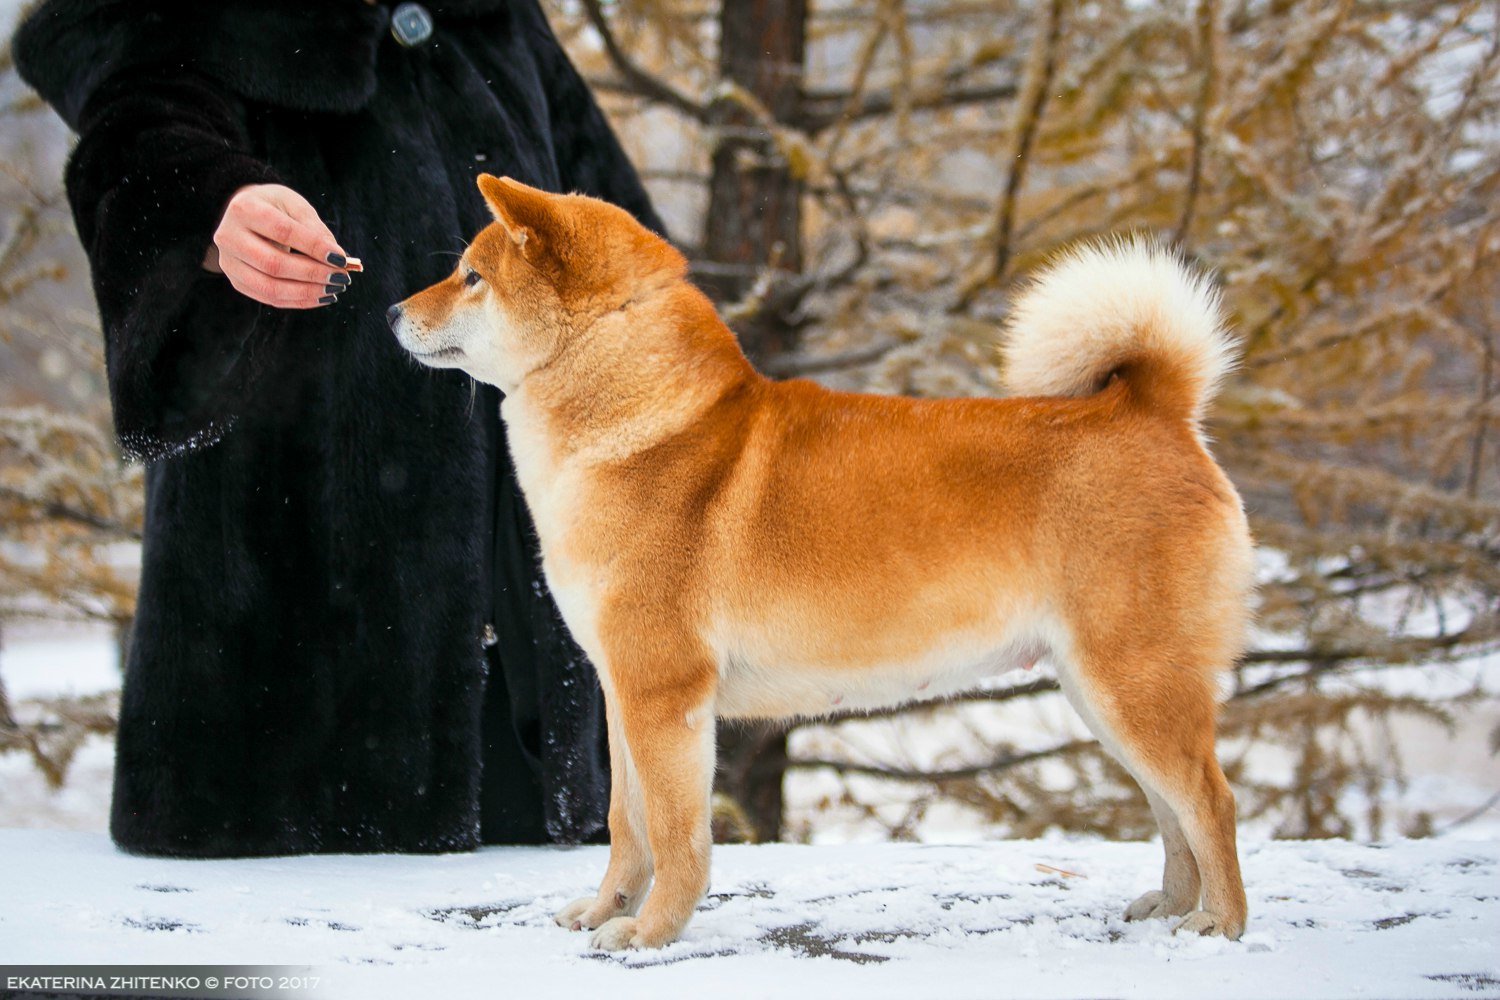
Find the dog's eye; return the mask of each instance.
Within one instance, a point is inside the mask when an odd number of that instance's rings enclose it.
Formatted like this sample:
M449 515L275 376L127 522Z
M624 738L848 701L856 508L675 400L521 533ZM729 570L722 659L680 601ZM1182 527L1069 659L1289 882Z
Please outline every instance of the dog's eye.
M481 275L476 271L470 270L465 277L464 284L467 287L471 287L478 283L481 279Z

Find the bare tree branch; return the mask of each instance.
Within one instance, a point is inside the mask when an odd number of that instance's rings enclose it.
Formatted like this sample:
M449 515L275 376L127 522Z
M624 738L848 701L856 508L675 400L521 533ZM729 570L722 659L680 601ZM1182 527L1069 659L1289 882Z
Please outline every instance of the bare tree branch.
M1017 198L1025 177L1050 94L1058 60L1058 48L1062 30L1064 0L1049 0L1028 73L1025 93L1021 100L1014 150L1008 166L1007 179L998 204L995 232L993 258L990 264L962 287L950 312L964 312L980 292L1003 277L1011 257Z
M818 758L793 758L787 762L787 768L800 770L826 768L846 774L857 774L897 781L940 784L944 782L966 780L1011 769L1026 764L1054 757L1071 754L1094 744L1094 740L1073 740L1042 750L1019 754L1006 754L992 761L982 764L958 768L925 770Z
M1173 243L1186 250L1202 181L1205 151L1207 119L1216 94L1218 70L1217 42L1219 13L1217 0L1199 0L1197 8L1197 22L1202 81L1194 102L1191 130L1191 154L1188 178L1182 213L1173 236Z
M707 106L694 100L641 68L625 51L614 34L598 0L583 0L583 6L590 22L598 34L612 65L622 78L624 88L649 100L669 106L698 122L705 123L709 122L709 111Z

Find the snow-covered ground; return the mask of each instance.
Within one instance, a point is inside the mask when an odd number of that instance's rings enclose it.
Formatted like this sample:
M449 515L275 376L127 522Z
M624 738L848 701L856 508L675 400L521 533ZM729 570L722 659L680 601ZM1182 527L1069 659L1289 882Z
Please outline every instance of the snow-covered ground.
M873 998L1058 997L1500 997L1500 844L1457 840L1407 841L1376 847L1337 842L1260 842L1243 847L1252 923L1241 942L1173 935L1167 923L1127 924L1119 916L1124 903L1159 877L1160 853L1156 845L1059 840L957 846L882 845L729 847L716 849L711 893L680 942L659 951L613 955L589 951L586 937L553 926L552 911L593 888L605 865L605 849L490 848L473 854L434 856L323 856L225 861L164 860L125 856L98 833L0 830L0 963L208 963L313 965L325 997L432 996L663 996ZM1067 877L1038 869L1039 863L1077 874Z

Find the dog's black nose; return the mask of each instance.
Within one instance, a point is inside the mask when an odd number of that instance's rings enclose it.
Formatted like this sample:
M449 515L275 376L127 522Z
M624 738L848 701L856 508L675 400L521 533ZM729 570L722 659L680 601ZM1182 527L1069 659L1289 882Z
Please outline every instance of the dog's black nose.
M397 304L388 308L385 315L389 325L394 328L401 315L401 305Z

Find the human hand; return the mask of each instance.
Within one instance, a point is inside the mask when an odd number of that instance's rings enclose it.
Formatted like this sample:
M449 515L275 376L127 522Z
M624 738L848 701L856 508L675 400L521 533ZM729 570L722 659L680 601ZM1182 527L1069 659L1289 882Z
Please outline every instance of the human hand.
M350 282L347 257L314 208L300 194L280 184L243 186L231 196L202 265L206 270L224 274L236 290L257 302L283 309L310 309L334 303Z

